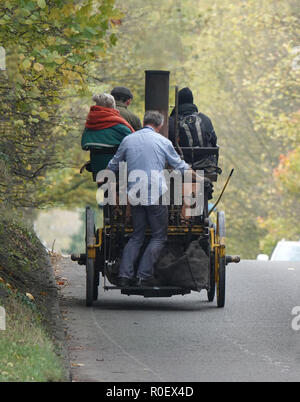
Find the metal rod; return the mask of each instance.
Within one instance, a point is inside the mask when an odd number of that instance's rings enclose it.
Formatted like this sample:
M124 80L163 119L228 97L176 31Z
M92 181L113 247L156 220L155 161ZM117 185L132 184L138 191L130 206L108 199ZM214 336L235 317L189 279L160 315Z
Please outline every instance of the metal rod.
M223 188L223 189L217 201L216 202L210 210L208 214L208 217L211 213L216 207L221 199L222 196L227 186L232 175L234 171L234 169L232 169Z

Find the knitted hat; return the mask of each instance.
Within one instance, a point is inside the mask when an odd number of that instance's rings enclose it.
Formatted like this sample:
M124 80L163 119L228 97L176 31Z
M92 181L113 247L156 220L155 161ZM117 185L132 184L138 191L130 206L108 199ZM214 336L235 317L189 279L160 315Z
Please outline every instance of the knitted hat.
M184 104L189 103L193 104L193 94L191 90L187 87L183 88L178 92L178 103L180 104Z

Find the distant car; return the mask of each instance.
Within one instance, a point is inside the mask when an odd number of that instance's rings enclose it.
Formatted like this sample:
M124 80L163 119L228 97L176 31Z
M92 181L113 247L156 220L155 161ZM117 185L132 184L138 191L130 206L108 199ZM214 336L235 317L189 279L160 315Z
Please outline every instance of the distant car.
M277 244L272 253L270 259L272 261L300 261L300 241L288 241L282 240L277 243ZM266 254L260 254L257 256L257 260L264 261L270 260Z
M287 241L283 240L278 242L275 248L272 253L270 260L273 261L300 261L300 242L298 241Z

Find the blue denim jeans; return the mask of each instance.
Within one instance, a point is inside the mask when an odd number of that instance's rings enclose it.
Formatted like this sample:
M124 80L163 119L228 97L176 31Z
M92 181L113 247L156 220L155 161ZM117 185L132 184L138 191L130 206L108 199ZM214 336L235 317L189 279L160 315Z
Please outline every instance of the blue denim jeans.
M167 239L168 215L168 210L166 205L150 205L148 206L132 206L131 210L133 226L133 233L130 239L124 249L119 271L119 277L132 278L134 275L134 265L139 255L140 249L143 244L145 236L145 231L148 223L150 226L152 235L149 243L140 261L137 272L137 278L146 279L153 276L153 268Z

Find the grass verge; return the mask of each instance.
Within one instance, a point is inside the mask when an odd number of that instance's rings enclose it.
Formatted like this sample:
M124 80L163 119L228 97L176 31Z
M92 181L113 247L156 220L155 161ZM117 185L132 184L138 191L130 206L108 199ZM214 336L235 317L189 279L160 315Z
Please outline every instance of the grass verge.
M0 330L0 382L35 382L66 381L63 358L57 336L58 321L57 294L56 285L47 253L33 231L26 228L17 221L11 221L0 219L0 305L6 309L6 330Z
M15 382L38 382L61 381L63 374L62 365L60 359L55 352L53 344L42 326L39 316L33 303L28 299L28 304L13 292L8 291L5 299L0 298L0 304L6 309L6 330L0 331L0 382L10 381ZM6 285L0 285L2 288Z

